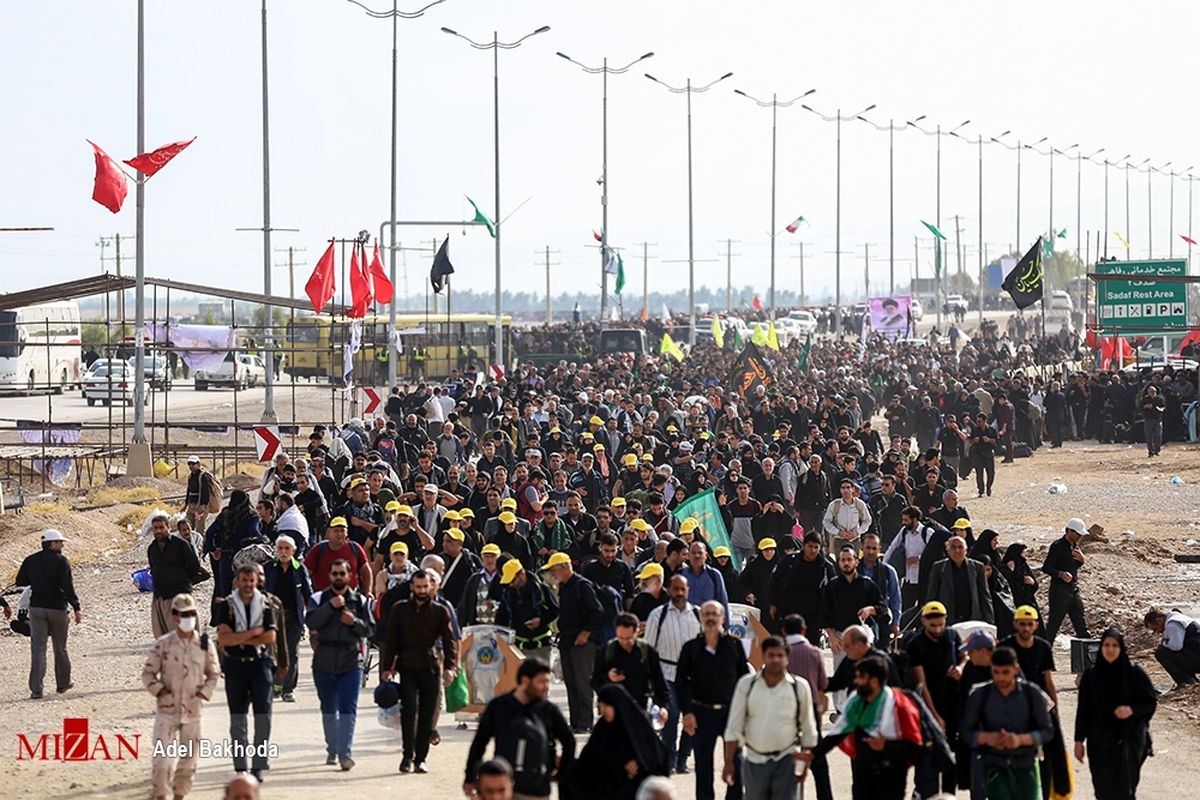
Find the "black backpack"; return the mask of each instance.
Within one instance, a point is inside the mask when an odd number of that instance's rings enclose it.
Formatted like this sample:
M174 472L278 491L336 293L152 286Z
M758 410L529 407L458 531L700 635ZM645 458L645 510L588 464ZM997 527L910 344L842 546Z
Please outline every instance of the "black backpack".
M513 769L516 793L535 794L544 789L551 757L549 739L545 726L534 710L528 708L515 717L501 736L496 739L495 755L506 759Z
M612 586L601 584L594 584L595 590L602 609L602 619L600 637L600 642L605 642L615 637L615 619L623 610L623 599L619 591Z

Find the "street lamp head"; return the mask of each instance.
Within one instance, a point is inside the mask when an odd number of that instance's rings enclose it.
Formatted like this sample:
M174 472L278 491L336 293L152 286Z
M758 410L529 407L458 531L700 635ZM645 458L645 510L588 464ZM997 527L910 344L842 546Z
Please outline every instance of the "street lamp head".
M448 34L458 36L459 34L455 30L442 26L441 31Z
M913 125L917 122L919 122L925 119L927 115L921 115L910 121L906 124Z
M571 61L573 60L569 57L569 56L564 53L560 51L555 53L557 54L556 55L566 60Z
M1029 145L1029 147L1033 147L1047 141L1048 137L1043 137L1031 145Z
M637 61L645 60L654 56L654 52L648 52L640 57Z
M648 73L645 73L644 76L649 79L657 83L661 83L657 78L652 75Z
M800 96L805 97L809 96L813 94L817 91L814 87Z
M734 93L749 98L749 95L747 94L743 91L739 89L733 89Z
M733 76L733 72L728 72L716 80L721 81Z
M542 26L529 35L536 35L541 34L547 32L551 29L550 26Z

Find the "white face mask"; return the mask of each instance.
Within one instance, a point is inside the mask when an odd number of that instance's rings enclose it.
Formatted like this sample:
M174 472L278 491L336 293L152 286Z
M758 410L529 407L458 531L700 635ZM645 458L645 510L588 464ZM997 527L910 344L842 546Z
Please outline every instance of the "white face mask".
M178 628L184 632L192 632L196 627L197 621L197 617L180 617L178 624Z

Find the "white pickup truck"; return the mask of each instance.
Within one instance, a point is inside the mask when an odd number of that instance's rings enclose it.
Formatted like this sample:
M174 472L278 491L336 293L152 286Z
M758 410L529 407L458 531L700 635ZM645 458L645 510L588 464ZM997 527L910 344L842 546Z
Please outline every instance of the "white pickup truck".
M217 370L197 370L194 375L195 391L205 391L211 386L228 386L238 390L266 383L266 367L258 356L229 352Z

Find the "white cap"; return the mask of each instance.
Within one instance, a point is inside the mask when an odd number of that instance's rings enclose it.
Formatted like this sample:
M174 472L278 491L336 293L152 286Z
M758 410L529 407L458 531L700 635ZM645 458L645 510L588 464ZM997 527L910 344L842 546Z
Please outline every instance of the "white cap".
M1066 524L1066 529L1073 531L1081 535L1087 535L1088 533L1086 526L1083 520L1078 518L1070 518Z
M427 483L422 491L436 494L440 491L437 485L432 483Z
M55 529L48 529L42 533L41 539L43 543L48 542L60 541L64 542L68 541L61 532Z
M188 464L196 463L200 463L201 459L198 455L193 454L193 455L188 456L187 461Z

